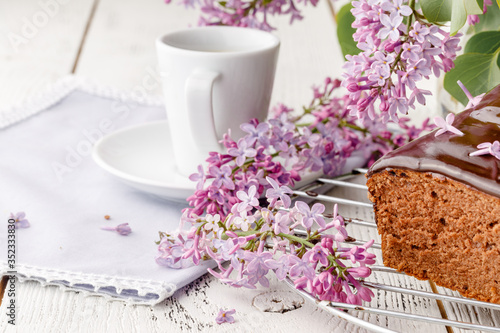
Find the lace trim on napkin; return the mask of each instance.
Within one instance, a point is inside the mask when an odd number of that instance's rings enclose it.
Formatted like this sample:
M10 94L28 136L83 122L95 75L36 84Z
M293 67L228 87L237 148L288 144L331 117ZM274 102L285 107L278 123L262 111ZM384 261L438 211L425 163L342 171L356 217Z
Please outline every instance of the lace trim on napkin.
M60 79L50 86L43 92L33 96L20 104L14 105L6 109L0 110L0 129L7 127L38 113L49 108L63 99L73 91L78 90L100 97L112 99L126 103L134 103L152 106L162 106L163 102L161 97L147 96L140 96L132 91L125 91L95 83L90 80L71 75L69 75Z
M16 264L16 276L21 282L30 281L38 281L43 287L50 286L56 286L65 291L76 291L81 292L86 296L101 296L107 299L123 301L130 304L135 304L154 305L173 295L178 287L172 283L167 283L149 280L141 280L104 275L93 274L89 274L78 272L71 272L52 269L41 268L33 266ZM6 263L0 263L0 276L9 275L8 267Z

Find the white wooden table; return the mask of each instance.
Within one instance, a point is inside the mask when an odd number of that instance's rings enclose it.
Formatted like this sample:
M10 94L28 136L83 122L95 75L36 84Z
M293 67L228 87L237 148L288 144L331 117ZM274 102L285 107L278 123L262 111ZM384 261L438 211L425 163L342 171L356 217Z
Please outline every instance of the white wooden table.
M42 91L46 86L71 73L88 78L98 83L128 90L138 89L144 78L156 70L155 38L163 33L197 23L198 11L188 10L175 4L166 6L162 0L22 0L18 1L0 0L0 110ZM272 278L270 290L260 288L256 290L234 289L221 283L210 275L205 275L156 307L126 305L118 301L108 301L100 297L86 297L74 291L65 292L55 287L42 287L37 282L17 283L18 332L168 332L191 331L224 332L228 331L247 332L358 332L357 327L317 308ZM278 28L277 34L282 42L272 103L281 102L293 107L298 107L309 102L312 84L321 84L326 76L339 77L341 73L342 56L337 45L333 12L326 0L321 0L316 9L308 5L304 10L304 20L289 27L287 17L272 20ZM446 316L451 319L464 320L500 326L500 319L488 312L455 306L439 307L435 301L378 292L372 304L437 317ZM369 321L403 332L448 332L445 327L365 315ZM431 284L403 276L394 278L380 274L372 280L432 291ZM237 309L235 325L217 325L214 320L219 308L233 308ZM371 212L345 207L340 209L343 215L371 218ZM0 331L15 331L7 322L4 303L0 307ZM365 239L376 238L376 231L351 231L352 235ZM367 193L343 193L364 199ZM159 95L161 89L157 87L150 94ZM436 108L431 100L428 107Z

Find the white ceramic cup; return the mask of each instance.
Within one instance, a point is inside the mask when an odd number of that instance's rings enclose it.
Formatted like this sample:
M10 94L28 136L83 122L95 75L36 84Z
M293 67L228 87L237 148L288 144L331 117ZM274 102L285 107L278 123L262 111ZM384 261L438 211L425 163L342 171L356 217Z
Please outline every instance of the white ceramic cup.
M198 165L203 163L209 156L210 151L222 152L222 146L219 142L227 131L231 129L232 138L236 140L245 134L238 126L254 118L264 121L267 116L272 90L280 42L278 38L267 32L245 28L218 26L185 29L169 33L157 39L156 44L168 120L176 165L180 174L187 176L195 172Z

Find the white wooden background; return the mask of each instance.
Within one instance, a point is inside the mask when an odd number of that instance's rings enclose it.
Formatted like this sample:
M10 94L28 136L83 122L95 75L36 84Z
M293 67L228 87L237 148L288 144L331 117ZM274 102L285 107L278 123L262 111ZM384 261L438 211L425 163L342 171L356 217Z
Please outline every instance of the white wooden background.
M197 23L198 12L174 4L166 6L162 0L0 0L0 110L44 90L46 86L71 73L88 78L101 84L132 90L141 85L143 78L156 70L155 38L163 33ZM177 332L181 331L236 332L351 332L364 331L307 303L281 283L273 279L269 290L260 288L256 290L232 289L207 274L178 292L168 300L154 307L127 305L118 301L108 301L99 297L85 297L77 292L64 292L55 287L41 287L38 283L30 282L17 284L18 332ZM314 84L320 84L326 76L338 77L341 72L342 57L336 43L334 17L329 2L321 0L316 8L304 7L304 20L289 27L287 18L273 19L282 42L272 103L279 101L295 108L307 103L311 96L310 87ZM445 316L451 319L466 320L500 326L500 319L489 312L465 307L447 306L440 310L436 302L418 298L378 292L372 305L438 317ZM401 332L450 332L449 328L365 315L365 319ZM372 280L432 291L430 284L406 277L396 277L377 274ZM214 320L219 308L237 308L236 323L232 325L216 325ZM371 211L343 207L342 215L371 218ZM362 239L377 238L375 230L351 230L351 234ZM13 330L6 322L4 303L0 308L0 331ZM51 16L45 20L44 5L48 3ZM366 193L342 193L365 199ZM159 95L159 88L148 93ZM436 106L430 101L431 108Z

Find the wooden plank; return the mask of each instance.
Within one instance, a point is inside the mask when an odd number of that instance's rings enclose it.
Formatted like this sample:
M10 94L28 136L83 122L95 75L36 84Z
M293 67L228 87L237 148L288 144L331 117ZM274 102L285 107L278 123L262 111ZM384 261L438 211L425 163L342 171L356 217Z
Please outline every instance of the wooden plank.
M163 1L153 0L138 1L130 0L101 0L88 34L87 39L82 51L76 73L104 85L109 85L117 88L136 91L138 94L142 93L143 81L149 77L154 76L158 80L157 59L155 45L155 39L166 32L196 24L199 12L194 10L187 10L182 6L176 4L166 5ZM146 92L151 95L161 95L161 87L158 82L152 81Z
M272 300L274 295L282 298L284 294L291 293L285 285L272 278L270 290L259 288L255 290L237 289L224 285L211 276L207 275L182 289L163 303L153 307L126 304L120 301L108 301L100 297L85 297L74 291L63 292L57 287L41 287L35 282L19 283L17 303L19 305L17 321L23 331L50 332L56 327L60 332L80 331L83 326L90 332L253 332L264 330L274 332L350 332L365 332L339 318L333 317L308 302L301 302L301 297L297 296L297 309L284 312L263 311L256 308L255 300L261 298ZM220 308L228 309L232 308L236 309L235 324L216 325L215 318ZM5 328L6 322L5 316L0 316L0 325ZM1 305L0 310L5 313L5 306Z
M1 280L0 281L0 306L2 303L3 297L4 295L8 280L8 276L2 276Z
M326 77L341 77L343 60L336 38L336 27L333 21L329 5L326 1L319 1L317 7L308 6L302 7L304 17L303 21L296 21L293 25L289 25L287 17L278 17L274 20L279 28L275 32L281 39L280 56L276 75L275 86L273 94L272 104L281 102L291 107L298 108L309 103L312 98L312 85L322 85Z
M444 307L448 316L448 319L453 320L496 327L500 327L500 311L492 310L479 307L447 302L443 302ZM438 286L436 288L439 293L454 296L461 296L460 293ZM479 333L481 331L470 330L466 330L454 328L454 332L475 332Z
M47 85L70 73L79 47L84 29L94 0L81 0L76 1L64 0L29 0L12 2L4 0L0 2L0 60L2 64L0 68L0 111L12 104L21 102L30 96L44 90Z

